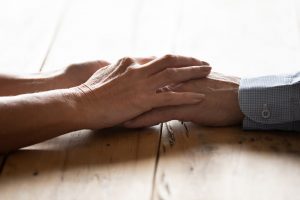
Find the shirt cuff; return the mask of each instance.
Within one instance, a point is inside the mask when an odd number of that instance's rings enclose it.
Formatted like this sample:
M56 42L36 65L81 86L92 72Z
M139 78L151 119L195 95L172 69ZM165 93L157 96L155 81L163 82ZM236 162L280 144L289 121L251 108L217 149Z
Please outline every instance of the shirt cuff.
M299 126L300 116L300 87L299 83L300 77L300 73L295 74L278 76L267 76L255 78L246 78L241 80L239 91L239 102L241 110L244 114L246 116L243 122L243 129L275 129L280 130L295 129Z

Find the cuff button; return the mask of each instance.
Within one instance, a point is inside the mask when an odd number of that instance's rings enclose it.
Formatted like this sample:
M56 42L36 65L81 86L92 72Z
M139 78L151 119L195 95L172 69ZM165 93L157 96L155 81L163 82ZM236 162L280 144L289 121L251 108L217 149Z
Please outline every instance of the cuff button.
M264 104L263 106L264 108L262 112L262 117L266 119L270 118L270 114L271 116L270 112L267 107L267 104Z

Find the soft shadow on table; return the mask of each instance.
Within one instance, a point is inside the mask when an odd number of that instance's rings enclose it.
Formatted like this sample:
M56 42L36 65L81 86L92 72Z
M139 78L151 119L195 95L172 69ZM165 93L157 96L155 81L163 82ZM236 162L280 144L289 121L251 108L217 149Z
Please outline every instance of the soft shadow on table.
M169 157L172 153L176 158L176 154L186 151L200 151L203 153L207 152L208 153L224 148L229 148L235 151L239 151L241 150L256 154L279 154L289 156L296 156L300 158L300 133L296 132L272 131L243 131L240 126L214 128L210 127L202 127L196 124L186 123L187 125L172 122L164 124L164 133L162 139L162 144L161 146L162 152L166 152ZM172 132L174 132L174 136L172 136Z
M99 131L83 130L67 134L47 141L36 145L31 146L9 154L7 158L1 174L1 180L3 181L5 177L18 179L29 175L35 176L47 173L53 173L86 168L93 168L95 167L99 169L104 168L116 167L128 165L134 165L139 162L148 162L154 164L159 142L159 127L151 127L153 128L138 129L132 130L128 129L116 128L107 129Z
M8 158L1 176L3 182L6 178L11 179L57 172L65 172L69 170L77 170L83 168L97 168L99 171L102 168L112 168L120 166L135 166L136 164L144 162L154 166L160 138L159 127L154 128L140 129L133 130L118 128L108 129L100 131L91 131L85 130L71 133L48 141L28 148L23 149L11 154ZM169 123L164 125L163 132L161 139L159 152L161 156L169 156L175 159L178 154L199 151L208 153L225 146L238 151L243 147L243 150L255 153L274 154L285 154L288 156L295 156L300 160L300 134L291 132L246 132L241 130L240 127L214 128L202 127L189 123L185 128L181 123Z

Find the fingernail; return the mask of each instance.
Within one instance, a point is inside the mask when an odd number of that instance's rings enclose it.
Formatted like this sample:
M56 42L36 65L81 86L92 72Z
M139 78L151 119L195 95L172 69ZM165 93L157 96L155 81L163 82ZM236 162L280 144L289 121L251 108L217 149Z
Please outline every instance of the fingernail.
M213 68L212 67L208 65L204 65L202 66L203 70L208 71L209 71Z
M203 65L205 66L199 66L199 69L200 73L206 73L210 72L212 68L209 66Z
M209 67L210 64L204 61L202 61L203 65L208 65Z

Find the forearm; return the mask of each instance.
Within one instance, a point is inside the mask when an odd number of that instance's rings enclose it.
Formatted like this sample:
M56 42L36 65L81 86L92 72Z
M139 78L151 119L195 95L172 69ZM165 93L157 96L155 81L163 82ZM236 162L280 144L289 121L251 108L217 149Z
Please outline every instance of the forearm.
M38 92L64 88L64 80L62 75L58 72L53 72L55 73L41 74L35 74L23 76L16 75L0 74L0 96L12 96L22 94Z
M74 99L74 94L71 89L65 89L63 90L56 90L32 94L28 94L11 97L0 97L0 153L3 153L33 144L52 138L68 132L80 129L80 123L75 120L81 117L76 114L76 102Z

